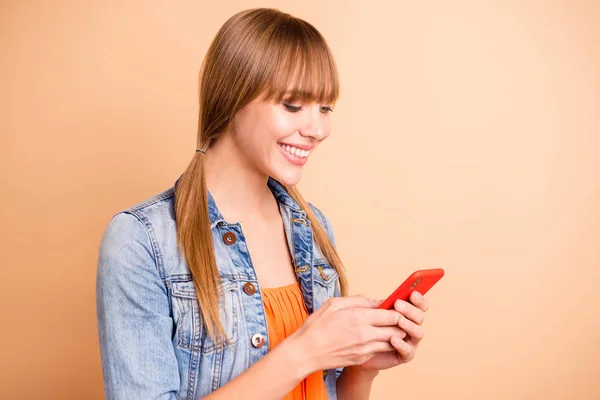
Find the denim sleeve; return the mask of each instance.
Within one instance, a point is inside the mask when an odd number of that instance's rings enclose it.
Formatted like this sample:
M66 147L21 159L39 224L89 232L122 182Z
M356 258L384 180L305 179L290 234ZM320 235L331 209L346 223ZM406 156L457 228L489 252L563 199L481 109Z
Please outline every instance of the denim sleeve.
M173 326L166 288L157 268L157 253L153 247L146 227L136 216L126 213L120 213L113 217L103 235L98 256L96 291L98 325L102 366L106 399L175 399L180 383L176 358L172 342Z
M334 247L336 247L336 244L333 229L329 220L323 212L319 209L310 203L309 205L320 221L327 233ZM336 369L336 378L339 378L343 370L343 366ZM335 292L335 296L340 296L339 286L337 286Z

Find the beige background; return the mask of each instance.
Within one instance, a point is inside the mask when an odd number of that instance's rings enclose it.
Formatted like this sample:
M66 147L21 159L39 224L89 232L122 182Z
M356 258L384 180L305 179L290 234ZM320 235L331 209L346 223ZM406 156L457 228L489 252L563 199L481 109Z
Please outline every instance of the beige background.
M600 337L600 2L590 1L324 1L276 2L226 1L213 5L199 1L5 1L0 2L0 188L1 302L0 397L8 399L99 399L103 397L95 312L95 266L100 236L111 215L170 186L187 165L195 146L197 72L210 40L224 21L240 9L271 5L309 20L325 34L338 60L343 94L335 113L333 134L307 164L301 186L306 197L324 210L333 223L339 248L349 271L353 292L383 298L415 268L444 267L448 275L431 292L426 337L413 363L382 373L374 385L373 399L600 399Z

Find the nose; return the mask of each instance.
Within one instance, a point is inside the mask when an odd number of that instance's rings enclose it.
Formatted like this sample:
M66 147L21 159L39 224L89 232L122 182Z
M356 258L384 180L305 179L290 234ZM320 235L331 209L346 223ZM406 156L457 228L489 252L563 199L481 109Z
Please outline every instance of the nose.
M310 106L310 111L305 113L305 117L301 128L299 132L303 137L310 137L317 141L323 141L329 134L329 128L328 113L322 113L319 105Z

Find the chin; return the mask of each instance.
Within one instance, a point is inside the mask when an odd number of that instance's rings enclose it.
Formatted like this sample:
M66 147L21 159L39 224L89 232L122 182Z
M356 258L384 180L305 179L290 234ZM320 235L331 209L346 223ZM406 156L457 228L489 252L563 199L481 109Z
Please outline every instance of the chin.
M302 172L300 168L296 169L285 171L274 171L270 176L279 182L283 185L288 186L295 186L300 182L301 178L301 172Z

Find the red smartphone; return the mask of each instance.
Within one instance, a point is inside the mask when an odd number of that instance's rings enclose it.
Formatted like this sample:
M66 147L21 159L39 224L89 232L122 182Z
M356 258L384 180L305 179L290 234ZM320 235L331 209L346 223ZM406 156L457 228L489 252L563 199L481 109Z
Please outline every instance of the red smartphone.
M413 291L417 291L423 295L441 279L444 275L444 269L427 269L425 270L418 270L413 273L377 308L384 309L392 309L395 302L397 299L407 301Z

